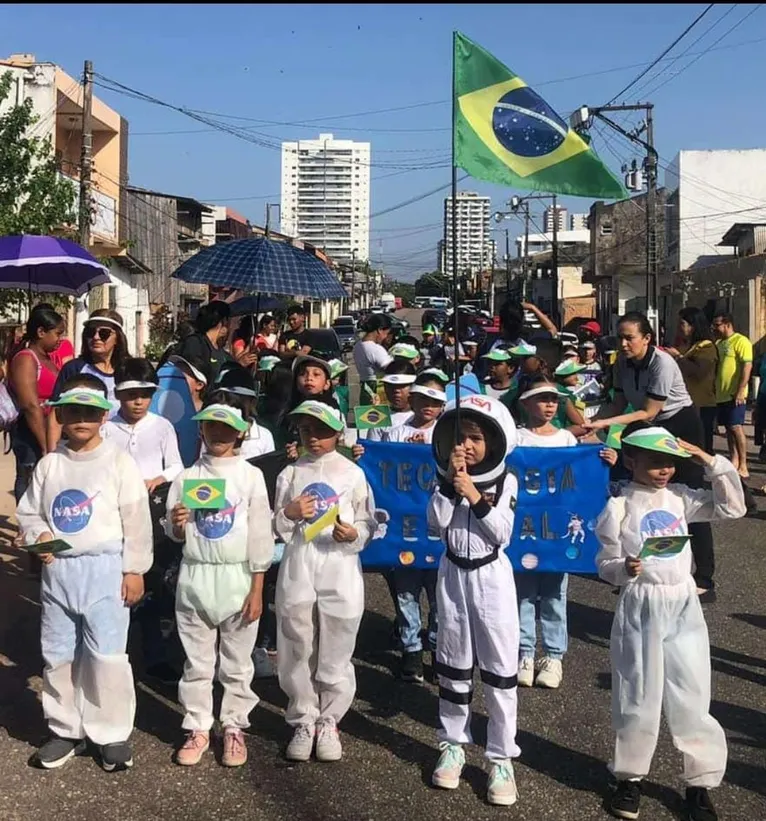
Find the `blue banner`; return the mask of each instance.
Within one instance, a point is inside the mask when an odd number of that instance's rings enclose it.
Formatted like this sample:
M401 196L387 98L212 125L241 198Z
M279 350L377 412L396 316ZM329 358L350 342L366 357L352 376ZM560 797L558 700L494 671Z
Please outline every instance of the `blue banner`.
M595 556L599 547L594 532L595 522L608 499L608 468L598 455L600 445L581 445L575 448L516 448L508 459L509 470L517 477L519 488L513 537L507 553L516 571L530 570L595 574ZM430 445L365 442L365 454L359 462L375 495L377 528L374 538L361 555L363 567L368 570L405 566L435 568L444 549L443 543L427 533L426 508L437 478Z

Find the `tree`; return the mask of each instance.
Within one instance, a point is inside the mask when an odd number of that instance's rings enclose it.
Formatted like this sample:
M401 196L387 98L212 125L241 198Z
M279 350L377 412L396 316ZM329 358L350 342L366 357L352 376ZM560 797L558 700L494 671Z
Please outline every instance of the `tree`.
M74 209L76 193L73 183L59 175L50 138L30 136L30 129L39 119L33 112L32 100L28 98L19 104L6 105L11 93L13 74L6 71L0 78L0 122L0 235L36 234L41 235L71 233L76 220ZM0 293L0 311L17 309L28 302L27 292L3 289ZM46 295L46 301L61 302L53 295Z
M415 283L415 293L420 296L445 296L449 295L449 288L450 284L448 279L438 272L433 272L422 275Z

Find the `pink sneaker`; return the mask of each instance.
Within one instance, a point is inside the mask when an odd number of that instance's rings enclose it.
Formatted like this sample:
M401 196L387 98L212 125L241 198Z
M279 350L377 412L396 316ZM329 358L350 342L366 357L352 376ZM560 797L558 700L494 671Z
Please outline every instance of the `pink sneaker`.
M183 766L192 766L199 763L203 755L209 749L209 733L201 731L192 731L187 734L186 740L176 754L176 763Z
M236 767L243 766L247 760L247 750L245 742L244 733L240 729L232 727L224 728L222 764L227 767Z

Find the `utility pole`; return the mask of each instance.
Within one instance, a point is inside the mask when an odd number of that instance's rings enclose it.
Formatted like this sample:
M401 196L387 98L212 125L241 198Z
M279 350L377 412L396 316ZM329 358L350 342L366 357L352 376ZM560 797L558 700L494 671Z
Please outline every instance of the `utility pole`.
M558 324L559 318L559 304L558 293L559 289L558 266L558 222L557 197L555 193L552 196L553 223L551 264L552 270L551 276L552 294L552 308L551 317L556 324Z
M657 251L657 233L656 200L658 154L654 145L653 116L653 103L638 103L634 104L594 107L582 106L573 113L570 121L573 129L579 132L588 130L593 118L597 117L608 126L645 150L644 168L646 176L647 189L646 202L646 315L658 339L659 335L659 311L658 307L659 289L659 263ZM645 111L645 123L630 133L604 114L605 112ZM641 139L641 134L646 132L646 139Z
M510 298L511 284L511 271L510 248L509 228L505 228L505 249L506 271L506 300Z
M93 66L91 61L87 60L84 63L83 80L83 104L79 203L78 226L79 242L86 250L90 247L91 224L91 189L92 167L92 96Z
M522 301L526 301L527 297L527 292L529 272L529 254L528 250L529 238L530 214L529 203L525 201L525 221L524 244L522 275Z
M353 311L354 309L355 287L355 257L357 249L353 248L351 254L352 252L351 275L351 289L350 306L350 310Z

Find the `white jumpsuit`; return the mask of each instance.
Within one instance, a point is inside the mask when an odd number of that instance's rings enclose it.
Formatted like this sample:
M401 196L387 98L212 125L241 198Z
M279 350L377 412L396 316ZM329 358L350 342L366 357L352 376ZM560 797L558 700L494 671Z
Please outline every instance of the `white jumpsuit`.
M472 742L470 729L474 666L478 665L484 688L488 719L486 757L492 761L518 757L520 753L516 740L517 718L517 674L519 650L519 631L518 610L512 566L504 551L511 539L518 485L514 475L506 474L501 494L491 507L484 499L472 508L467 500L456 497L450 485L444 484L434 492L428 507L428 533L439 534L452 553L464 559L477 560L496 552L495 560L474 569L459 568L445 553L440 560L437 585L439 624L437 637L436 670L439 676L439 711L441 726L439 741L460 744Z
M610 645L612 673L612 723L616 734L614 756L609 768L618 780L638 780L648 775L659 732L661 713L663 709L676 748L683 752L685 781L688 786L711 788L719 785L726 769L727 747L723 729L709 713L711 681L710 653L708 633L691 572L692 556L688 542L681 553L667 557L655 556L642 560L642 573L631 579L625 569L625 557L638 555L647 536L687 535L689 523L736 518L745 515L745 505L738 472L728 460L718 455L706 474L713 491L672 484L661 490L629 482L619 497L610 499L597 522L596 533L602 546L596 560L600 577L613 584L623 586L613 621Z
M126 651L130 612L121 595L123 573L145 574L152 565L152 529L148 496L136 461L108 440L89 452L71 452L63 442L37 464L31 484L18 504L17 517L26 544L33 544L44 531L68 542L73 549L57 555L51 564L43 566L41 594L41 638L44 663L42 704L51 732L68 739L88 738L97 745L125 742L132 733L136 702L132 671Z
M183 729L208 732L213 724L213 680L219 660L218 678L223 687L220 720L223 727L249 728L249 715L259 700L251 688L254 672L252 654L258 631L258 621L246 622L241 615L244 602L250 591L253 573L266 573L273 559L274 545L268 496L262 472L239 456L219 457L205 455L175 479L168 493L167 507L169 512L182 499L184 479L225 479L225 505L220 510L193 510L185 529L185 540L176 593L176 623L186 656L183 675L178 687L179 700L185 709ZM169 514L166 529L170 538L174 539Z
M364 610L364 586L359 553L368 544L376 527L374 498L361 468L335 451L319 457L305 455L283 470L277 478L275 529L286 547L279 571L276 594L278 665L279 682L289 701L285 718L291 726L314 724L321 716L340 721L350 707L355 694L356 682L352 659L358 630ZM305 493L317 498L317 518L338 503L341 522L353 524L359 535L353 543L337 543L332 536L333 522L308 543L304 539L305 523L291 521L284 514L284 508L290 501Z

